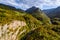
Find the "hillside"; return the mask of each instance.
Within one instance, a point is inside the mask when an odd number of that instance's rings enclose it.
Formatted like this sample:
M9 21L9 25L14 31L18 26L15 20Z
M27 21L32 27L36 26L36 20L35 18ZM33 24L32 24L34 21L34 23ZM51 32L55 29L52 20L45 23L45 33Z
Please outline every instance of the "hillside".
M60 18L60 7L55 8L46 10L42 10L51 18Z
M49 10L43 10L45 14L47 14L48 17L50 17L52 24L60 24L60 7L56 7L58 8L47 9Z
M30 8L26 10L26 12L32 15L39 20L43 22L43 24L51 24L50 19L42 10L38 8L33 6L33 7Z
M49 23L50 22L50 18L49 17L47 17L47 15L44 14L44 13L42 13L42 11L39 11L40 9L39 10L36 10L36 12L33 11L33 13L32 14L25 12L23 10L14 8L14 7L12 8L12 6L8 6L8 5L0 4L0 40L60 40L60 25L53 25L53 24ZM49 25L47 25L48 23ZM41 18L42 18L42 21ZM47 19L49 19L47 20ZM21 10L21 11L20 11ZM46 19L45 18L46 18ZM48 21L48 22L47 21Z

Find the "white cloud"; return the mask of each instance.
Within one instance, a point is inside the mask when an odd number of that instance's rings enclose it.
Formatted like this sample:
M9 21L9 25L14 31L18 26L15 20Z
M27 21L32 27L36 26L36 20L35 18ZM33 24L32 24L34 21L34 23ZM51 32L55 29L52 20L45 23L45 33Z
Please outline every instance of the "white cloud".
M48 8L52 8L55 7L60 6L60 0L0 0L0 3L2 3L14 6L18 8L20 8L24 9L28 8L32 6L36 6L42 9L46 9L48 7ZM43 7L46 6L47 6L47 7Z
M7 0L3 1L5 0L0 0L0 4L1 3L9 5L17 7L15 8L20 8L25 10L25 9L29 8L29 6L25 4L21 3L19 3L19 4L14 1L16 0Z

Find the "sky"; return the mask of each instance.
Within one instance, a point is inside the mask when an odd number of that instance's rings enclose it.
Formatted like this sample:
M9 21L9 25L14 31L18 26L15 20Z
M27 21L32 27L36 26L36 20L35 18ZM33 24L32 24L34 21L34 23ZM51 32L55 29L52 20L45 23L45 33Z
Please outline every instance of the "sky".
M59 6L60 6L60 0L0 0L0 4L1 3L8 5L15 6L13 7L19 8L25 10L33 6L35 6L41 9L41 10L48 9L55 8Z

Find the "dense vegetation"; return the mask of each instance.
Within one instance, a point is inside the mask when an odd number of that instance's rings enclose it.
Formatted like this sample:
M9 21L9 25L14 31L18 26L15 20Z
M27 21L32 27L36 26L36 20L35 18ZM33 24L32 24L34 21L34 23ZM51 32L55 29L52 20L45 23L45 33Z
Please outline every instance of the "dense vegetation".
M7 40L7 39L3 38L6 37L6 35L9 35L12 32L12 35L14 35L18 31L17 35L16 35L16 39L8 39L8 40L60 40L60 19L58 18L51 19L40 10L36 10L34 12L32 12L32 14L31 13L28 13L21 10L21 11L20 10L18 11L18 9L16 9L14 7L11 7L11 6L5 6L6 5L0 4L0 32L3 31L3 29L5 24L9 25L12 21L17 20L17 21L24 21L26 24L24 27L21 28L21 26L17 27L14 31L12 28L10 28L10 25L4 33L2 33L2 36L0 36L0 40L3 40L4 39L4 40ZM6 31L9 30L7 33ZM26 30L26 31L23 31L23 30ZM21 33L22 31L23 33ZM7 38L9 37L9 36ZM12 9L13 8L13 9ZM20 28L21 28L21 29ZM19 30L18 30L19 29Z

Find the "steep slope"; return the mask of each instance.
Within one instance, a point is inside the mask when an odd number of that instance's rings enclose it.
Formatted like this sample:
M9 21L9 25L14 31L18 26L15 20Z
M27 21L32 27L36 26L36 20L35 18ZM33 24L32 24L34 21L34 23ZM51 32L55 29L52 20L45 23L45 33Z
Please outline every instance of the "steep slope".
M60 25L52 25L51 23L50 25L43 25L43 21L41 21L41 19L38 20L37 17L35 15L32 15L25 12L23 11L21 12L21 11L17 11L18 9L14 8L13 10L11 6L8 7L7 5L4 5L4 4L0 5L1 7L0 7L0 40L60 40ZM45 22L47 19L46 20L44 19L45 16L43 17L43 16L41 16L43 18L43 20L45 20L44 22L47 23L47 22ZM3 5L3 6L2 6ZM11 9L10 9L11 8ZM35 13L35 12L34 12ZM39 13L40 13L40 12ZM41 14L40 14L41 15ZM39 17L39 16L38 17Z
M26 12L32 14L34 17L43 22L43 24L51 24L49 17L42 11L40 9L33 6L32 8L26 10Z
M8 7L4 5L2 5L4 6L0 5L0 40L19 40L26 34L30 31L36 29L37 27L41 27L39 25L43 24L31 15L29 14L24 13L26 12L20 12L16 11L15 7L14 10L10 9L12 7ZM1 7L2 7L2 8L1 9ZM5 8L6 8L6 9L5 10Z
M25 37L22 38L22 40L60 40L60 35L58 35L60 33L58 30L60 29L57 30L55 29L57 27L58 28L57 26L55 27L52 26L53 27L52 30L51 29L46 29L41 27L40 28L38 28L28 33ZM54 28L54 29L53 29ZM58 32L57 32L58 31Z

